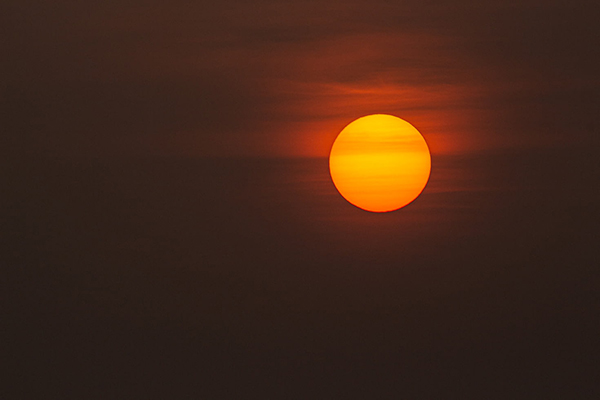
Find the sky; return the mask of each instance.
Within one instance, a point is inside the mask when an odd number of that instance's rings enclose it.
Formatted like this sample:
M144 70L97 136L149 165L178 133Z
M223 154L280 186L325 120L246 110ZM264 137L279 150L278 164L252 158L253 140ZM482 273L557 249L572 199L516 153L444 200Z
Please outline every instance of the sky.
M180 154L222 156L326 156L337 132L357 116L378 112L400 115L424 131L434 152L451 153L482 151L504 147L564 146L566 141L592 141L597 127L598 84L597 9L592 3L524 1L515 2L355 1L346 2L276 1L203 3L178 1L167 4L129 1L90 5L66 1L43 4L34 1L7 3L2 22L10 32L3 44L11 55L3 64L7 117L15 134L9 139L30 152L62 154ZM578 132L576 137L561 135L565 129Z
M598 285L598 148L600 92L600 7L588 1L236 1L206 2L110 1L91 3L62 1L9 1L0 6L3 58L0 69L1 213L2 342L7 344L3 374L9 377L11 398L128 398L469 399L598 398ZM374 113L392 114L408 121L420 131L431 150L432 174L423 194L405 208L384 214L364 212L342 199L330 180L327 156L338 133L355 118Z

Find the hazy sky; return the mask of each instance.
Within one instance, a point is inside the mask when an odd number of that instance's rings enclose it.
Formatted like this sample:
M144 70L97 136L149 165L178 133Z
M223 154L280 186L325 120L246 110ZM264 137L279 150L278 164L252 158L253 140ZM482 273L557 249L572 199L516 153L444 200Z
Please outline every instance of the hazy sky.
M9 398L112 399L492 399L599 399L598 249L600 90L600 15L597 1L301 1L51 1L7 0L0 5L0 146L6 155L0 159L0 345ZM336 136L350 121L369 113L390 113L407 120L420 130L431 149L432 175L422 195L406 207L390 213L368 213L343 200L332 183L326 157Z
M368 113L392 113L410 121L423 132L434 153L461 153L519 146L563 146L567 143L590 141L598 126L600 52L597 24L600 14L592 1L513 1L491 2L469 1L290 1L157 2L128 0L90 4L73 1L38 2L13 1L2 7L2 23L8 35L3 42L2 86L8 145L33 154L118 154L326 156L336 134L350 121Z

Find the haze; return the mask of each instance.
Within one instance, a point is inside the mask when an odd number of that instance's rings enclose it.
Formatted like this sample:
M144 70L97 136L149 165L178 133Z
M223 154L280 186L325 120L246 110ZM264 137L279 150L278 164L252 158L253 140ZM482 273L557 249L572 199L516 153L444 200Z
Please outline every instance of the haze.
M1 254L4 387L7 398L114 399L150 398L447 399L598 399L598 151L600 95L599 7L592 2L354 1L152 2L7 1L1 6L3 61L0 65L2 222ZM373 113L395 114L417 127L431 148L432 169L429 184L416 201L394 213L369 214L347 203L332 186L326 159L337 133L354 118Z

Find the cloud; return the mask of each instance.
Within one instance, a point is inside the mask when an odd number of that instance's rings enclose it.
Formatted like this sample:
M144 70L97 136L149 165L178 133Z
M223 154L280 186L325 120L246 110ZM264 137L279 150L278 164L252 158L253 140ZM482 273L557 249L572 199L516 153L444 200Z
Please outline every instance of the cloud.
M535 1L491 3L472 2L407 2L367 1L335 2L300 1L278 2L265 0L254 2L231 1L207 4L180 2L105 2L93 5L64 1L40 5L14 1L6 15L10 58L3 70L3 93L13 142L25 148L75 152L114 151L159 153L165 149L175 153L273 155L324 155L338 130L354 118L368 113L383 112L397 114L424 129L436 152L464 152L545 141L543 132L519 127L540 124L559 113L566 114L564 128L576 126L583 141L599 128L593 108L598 104L600 56L597 49L596 8L579 2L553 3ZM184 136L184 149L176 143ZM559 129L558 142L566 133Z

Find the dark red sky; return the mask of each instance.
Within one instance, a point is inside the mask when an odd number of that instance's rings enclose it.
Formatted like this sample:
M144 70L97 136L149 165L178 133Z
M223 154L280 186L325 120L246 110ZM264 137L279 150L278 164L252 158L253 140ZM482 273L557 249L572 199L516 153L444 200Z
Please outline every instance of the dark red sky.
M600 356L598 247L600 96L600 14L596 2L572 1L224 1L8 1L1 4L0 145L5 153L0 162L0 302L3 388L11 399L491 399L600 399L598 360ZM393 113L420 129L432 150L432 175L418 200L393 213L366 213L343 200L331 182L326 156L338 132L349 122L368 113Z
M358 116L379 112L396 114L412 122L424 133L435 153L461 153L519 146L562 146L591 141L599 125L597 114L600 59L598 47L597 8L583 1L453 2L417 1L350 1L338 2L302 1L282 2L265 0L249 2L104 2L93 5L73 1L41 2L10 2L3 9L5 59L1 68L9 130L8 142L35 154L173 154L212 155L325 156L340 129Z

